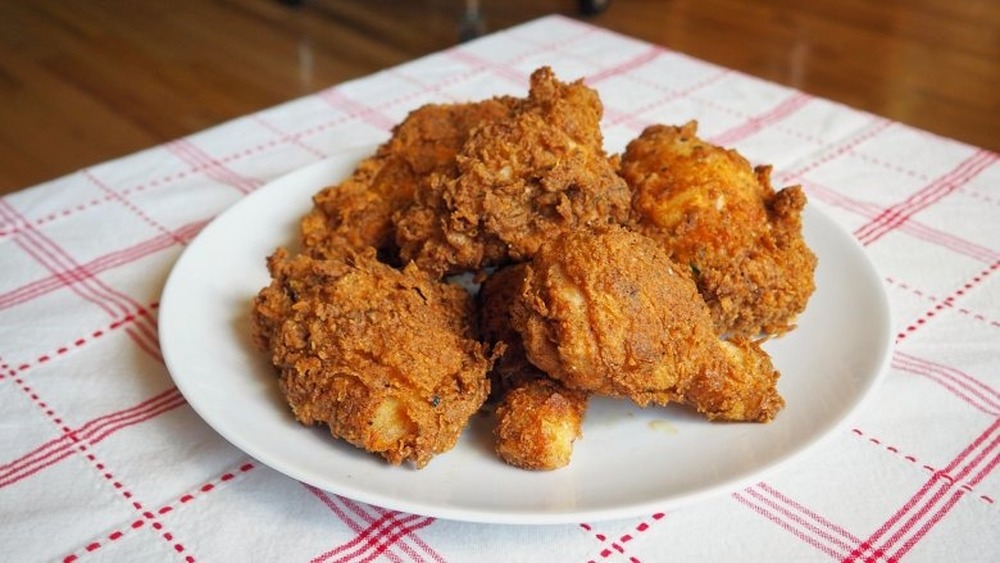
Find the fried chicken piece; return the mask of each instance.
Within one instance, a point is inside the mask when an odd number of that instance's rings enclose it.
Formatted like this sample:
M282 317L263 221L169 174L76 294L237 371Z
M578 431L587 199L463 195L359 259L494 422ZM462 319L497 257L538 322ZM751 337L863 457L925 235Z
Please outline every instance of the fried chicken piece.
M515 103L513 99L500 97L473 103L427 104L413 111L393 129L390 139L378 147L375 154L361 161L352 175L342 182L319 191L313 198L314 209L302 219L300 226L302 242L306 252L315 257L328 258L347 251L375 247L388 256L395 254L392 214L412 203L415 187L434 172L453 177L456 173L455 156L473 129L505 115Z
M528 361L519 335L510 324L510 305L522 289L526 268L524 262L496 270L482 284L479 291L481 334L486 342L501 350L490 372L492 400L498 403L495 414L494 435L496 439L495 450L505 462L518 467L537 470L550 470L562 467L570 462L574 441L581 435L582 420L587 406L588 394L581 391L568 389L559 382L551 379L543 372Z
M491 363L484 346L476 339L471 295L459 286L433 280L412 265L401 271L377 261L373 250L323 261L304 255L291 256L280 248L267 260L273 281L253 300L253 338L258 347L269 352L279 374L279 384L297 420L304 424L327 424L332 435L381 456L395 465L410 460L420 469L435 455L453 448L469 418L482 406L490 390L486 375Z
M510 389L526 381L545 378L546 374L529 362L525 354L520 335L512 328L509 313L511 304L521 291L526 271L526 263L520 263L498 269L488 276L481 285L478 291L480 332L482 339L495 348L502 345L490 372L491 382L491 399L498 400Z
M436 173L429 182L419 185L412 205L395 216L396 238L403 259L415 261L422 269L439 273L454 273L529 259L543 242L578 227L627 222L631 194L604 151L600 123L603 108L596 92L578 81L569 84L558 81L548 67L533 72L529 94L509 114L475 129L457 156L458 175L454 177Z
M770 183L770 166L753 167L735 151L708 144L697 137L697 123L693 121L679 127L656 125L646 128L640 136L629 143L622 159L621 174L633 191L632 220L637 230L661 242L675 262L691 268L700 292L710 309L718 333L752 336L762 333L779 334L793 328L795 317L803 310L815 287L813 277L817 261L802 237L801 213L807 198L799 185L775 191Z
M554 470L568 465L572 456L573 442L580 436L583 417L587 403L588 394L582 391L568 389L556 381L545 378L522 380L507 391L496 409L496 425L494 429L496 440L495 451L506 463L526 469L539 470Z
M658 242L633 231L613 226L597 231L576 231L544 244L526 269L523 291L515 298L510 311L511 324L522 337L525 352L530 362L567 387L604 395L629 398L641 406L679 402L687 403L711 420L770 421L784 404L776 388L778 375L765 352L754 342L746 339L724 344L716 335L709 311L686 270L672 263Z

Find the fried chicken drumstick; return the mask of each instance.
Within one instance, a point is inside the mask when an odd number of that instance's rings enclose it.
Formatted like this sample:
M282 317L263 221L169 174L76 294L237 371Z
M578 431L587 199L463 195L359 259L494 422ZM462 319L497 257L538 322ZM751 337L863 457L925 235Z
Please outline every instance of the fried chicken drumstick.
M531 363L568 388L615 397L627 397L640 406L683 402L712 420L767 422L772 419L784 403L775 386L779 375L763 350L754 342L743 338L724 343L716 335L709 311L686 270L671 262L662 248L652 239L620 227L609 227L596 232L576 231L543 245L527 268L522 290L511 305L511 323L520 334L526 354Z
M816 258L802 239L801 212L807 200L800 186L791 186L775 192L770 183L770 166L753 167L735 151L711 145L697 137L697 123L692 121L680 127L657 125L646 128L639 137L629 143L622 158L621 173L633 191L632 218L635 229L659 241L675 262L691 269L719 333L752 336L762 333L781 334L794 326L794 319L804 308L814 289Z

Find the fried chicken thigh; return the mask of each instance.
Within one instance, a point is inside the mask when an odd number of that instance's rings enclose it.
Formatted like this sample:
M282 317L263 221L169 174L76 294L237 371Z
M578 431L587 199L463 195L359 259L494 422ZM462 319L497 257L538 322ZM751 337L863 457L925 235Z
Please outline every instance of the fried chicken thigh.
M455 157L473 129L484 123L503 117L515 103L512 98L494 98L478 102L447 104L428 104L413 111L395 127L389 140L379 146L375 154L363 160L350 177L338 184L321 190L313 197L314 209L302 219L300 227L304 249L311 255L322 258L334 256L348 250L360 250L371 246L391 256L395 251L392 215L411 203L417 186L434 172L449 177L456 175Z
M453 447L469 418L483 405L490 388L486 375L491 363L484 346L476 339L471 298L464 288L431 279L412 265L400 271L378 261L372 251L322 261L303 254L291 257L281 248L267 260L273 282L259 293L253 303L252 334L258 347L269 352L279 374L279 384L297 420L304 424L327 424L333 436L377 454L396 465L408 460L422 468L432 457Z
M682 402L692 406L709 419L736 421L769 421L784 404L776 388L778 375L765 352L753 341L742 339L731 343L719 340L708 311L686 269L674 264L657 242L636 232L613 226L596 231L576 231L544 244L526 269L523 287L511 305L510 321L521 337L529 361L567 388L616 397L627 397L641 406Z
M579 227L627 221L631 194L603 151L600 121L603 109L597 93L579 81L567 84L557 80L550 69L543 67L532 74L529 95L505 116L475 129L457 156L457 177L438 173L416 190L414 204L396 214L396 239L403 259L415 261L422 269L446 274L528 259L543 242Z
M752 336L762 333L781 334L794 326L794 319L805 307L814 289L816 258L802 238L801 213L807 199L799 185L776 191L770 186L770 166L753 167L737 152L712 145L697 138L697 124L692 121L681 127L658 125L647 127L639 137L630 142L622 158L621 174L633 191L632 220L636 229L660 242L675 262L690 268L719 333Z

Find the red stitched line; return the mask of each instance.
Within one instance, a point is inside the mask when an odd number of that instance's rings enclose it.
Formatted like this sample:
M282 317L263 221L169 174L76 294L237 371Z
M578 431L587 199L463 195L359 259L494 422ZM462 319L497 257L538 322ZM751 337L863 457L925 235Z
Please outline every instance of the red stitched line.
M255 114L249 117L257 123L272 133L280 136L283 141L286 141L299 147L317 157L322 159L328 156L324 152L303 142L300 135L290 135L275 125L266 120L259 114Z
M91 170L87 169L82 171L83 176L94 185L107 194L109 197L118 201L142 220L149 225L163 234L172 237L176 236L174 233L158 222L154 220L147 214L123 195L115 191L107 184L95 176ZM174 238L176 242L183 244L182 240Z
M1000 199L995 198L991 196L972 189L968 188L968 186L963 186L958 190L963 193L973 198L992 204L996 205L1000 205Z
M827 154L810 162L797 170L778 174L779 183L788 183L833 160L856 150L859 146L875 137L893 125L892 121L882 118L871 116L872 123L867 128L863 128L853 136L846 139L841 143L827 146L831 149Z
M895 163L852 149L842 155L862 160L874 165L920 180L926 181L930 179L925 173L904 167L902 164ZM770 128L788 135L817 145L821 148L829 149L837 145L810 133L794 129L779 122L768 125ZM720 104L715 100L694 95L690 99L700 104L742 119L749 118L751 114ZM787 174L780 177L783 179L791 176Z
M108 482L120 493L123 498L130 500L133 507L137 510L143 510L142 504L136 500L132 500L133 495L123 484L116 480L114 476L96 456L89 451L91 445L96 442L85 443L79 440L74 440L76 450L80 452L102 476ZM47 417L65 433L73 432L47 403L20 377L14 377L14 382L20 386L22 390ZM123 319L116 320L110 324L108 330L113 330L133 321L137 317L133 315L128 315ZM68 452L43 465L43 467L50 465L68 456ZM52 357L44 354L38 358L37 363L44 363ZM98 548L100 544L90 544L85 549L86 553ZM179 543L173 543L174 548L180 552L185 548ZM27 363L17 367L18 371L24 371L30 367ZM105 334L103 330L93 332L94 337ZM157 522L153 522L153 527L159 530L163 527ZM155 519L155 515L146 512L148 518ZM80 555L74 555L67 560L75 560ZM68 349L68 347L63 347L59 350Z
M871 551L877 556L884 556L886 550L892 548L903 536L907 534L953 490L955 483L964 480L1000 442L1000 436L993 439L987 446L983 447L992 434L997 434L1000 429L1000 417L966 447L943 469L935 471L927 482L898 510L871 535L857 546L843 563L853 561ZM913 542L917 540L952 507L954 502L946 500L944 505L938 508L926 525L917 530L917 535L911 535ZM987 467L991 470L1000 459L998 455ZM890 537L875 546L887 534L895 530ZM981 480L985 472L981 471L975 476ZM953 494L963 494L963 490L959 488ZM960 467L956 474L955 469Z
M134 520L125 527L113 531L97 540L92 541L82 548L64 557L63 562L77 561L81 556L93 552L107 544L123 538L132 530L136 530L144 526L146 522L157 515L164 515L217 488L221 484L232 481L254 469L255 465L249 462L243 464L237 469L225 472L211 482L199 487L196 492L186 493L172 503L160 507L154 512L145 512L142 518ZM182 553L186 550L182 544L176 543L172 546L177 553ZM163 532L162 536L168 541L173 541L174 535L168 532ZM158 522L154 522L152 527L162 531L162 525L157 527ZM194 561L193 556L188 555L186 561Z
M131 313L120 319L113 321L104 328L92 331L89 335L78 338L72 343L72 347L68 345L61 346L53 353L43 353L32 362L24 362L15 367L7 366L7 376L15 376L27 371L48 360L42 358L52 359L53 355L58 356L66 354L72 349L79 348L120 328L139 319L146 319L149 315L141 307L135 313ZM149 305L148 309L157 309L159 305L158 301ZM0 374L0 381L4 378Z
M668 104L691 95L695 92L719 81L733 73L730 69L716 68L714 72L701 80L685 88L678 90L673 90L661 84L647 80L640 76L632 75L628 77L632 81L662 92L666 95L643 106L632 108L627 112L618 112L606 106L607 120L608 125L615 125L624 123L636 129L641 129L650 124L647 120L640 119L638 115Z
M189 171L203 174L233 188L245 195L251 193L263 183L258 179L241 175L228 167L224 161L217 159L186 138L182 138L167 144L165 148L193 167Z
M113 317L117 315L114 310L115 306L123 312L135 303L127 296L109 286L82 268L64 248L40 231L30 227L22 231L22 237L14 241L42 266L60 278L71 290L105 310ZM0 216L11 218L16 222L27 224L27 219L16 209L4 200L0 200Z
M24 250L65 284L68 289L101 308L114 318L133 309L138 309L142 314L142 307L126 294L104 283L101 279L82 268L66 250L39 230L29 227L22 231L22 237L14 241ZM129 335L145 350L152 352L155 358L160 358L157 339L153 330L147 330L142 332L128 331ZM9 217L26 224L26 219L14 208L4 200L0 200L0 215ZM135 325L140 329L150 321L144 317ZM39 361L48 361L43 356Z
M166 391L131 407L93 419L75 429L62 425L62 435L35 448L26 454L0 467L0 488L10 485L60 461L73 453L73 446L80 441L92 446L119 430L144 421L185 404L185 401L177 389L172 387ZM42 409L47 409L38 396L19 377L14 380Z
M770 110L757 116L752 116L742 124L709 139L709 142L722 146L730 146L766 127L782 121L804 107L814 99L810 96L801 92L795 92Z
M868 437L867 442L887 451L904 460L915 467L919 467L932 474L938 473L938 470L929 465L919 463L916 456L909 454L904 455L897 447L890 445L883 445L881 441ZM980 494L978 497L979 500L988 504L992 504L995 502L994 497L987 494ZM963 482L959 487L968 492L973 492L974 487L967 482ZM854 428L850 431L857 436L863 438L867 437L865 433L859 429ZM953 481L955 480L949 475L944 473L940 473L940 477Z
M606 559L616 551L622 555L626 555L624 547L621 545L633 540L636 534L640 534L647 531L651 528L652 524L664 518L667 513L654 513L649 518L635 525L632 531L624 533L618 540L610 543L611 549L607 548L601 550L599 553L602 559ZM601 543L606 543L609 539L605 534L595 531L590 523L580 523L579 527L586 531ZM640 561L634 556L629 560L637 563ZM596 563L593 559L587 563Z
M355 100L349 96L340 88L331 88L318 93L319 98L331 106L370 124L379 130L388 132L395 126L396 120L388 116L375 106L369 106Z
M971 312L966 309L954 308L954 302L960 297L964 296L967 291L972 289L981 283L991 274L995 272L1000 265L1000 261L994 263L988 268L983 270L946 298L936 303L934 307L923 314L896 336L896 342L898 343L917 330L938 313L946 308L951 308L961 313L969 315ZM987 319L981 315L971 315L973 319L989 322L989 326L1000 327L1000 322L993 320L987 321Z

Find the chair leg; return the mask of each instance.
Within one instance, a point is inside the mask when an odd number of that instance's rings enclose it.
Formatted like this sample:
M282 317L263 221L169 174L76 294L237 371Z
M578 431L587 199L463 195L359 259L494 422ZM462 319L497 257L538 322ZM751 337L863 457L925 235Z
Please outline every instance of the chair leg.
M594 15L603 12L610 4L612 0L578 0L578 8L581 14L586 15Z

